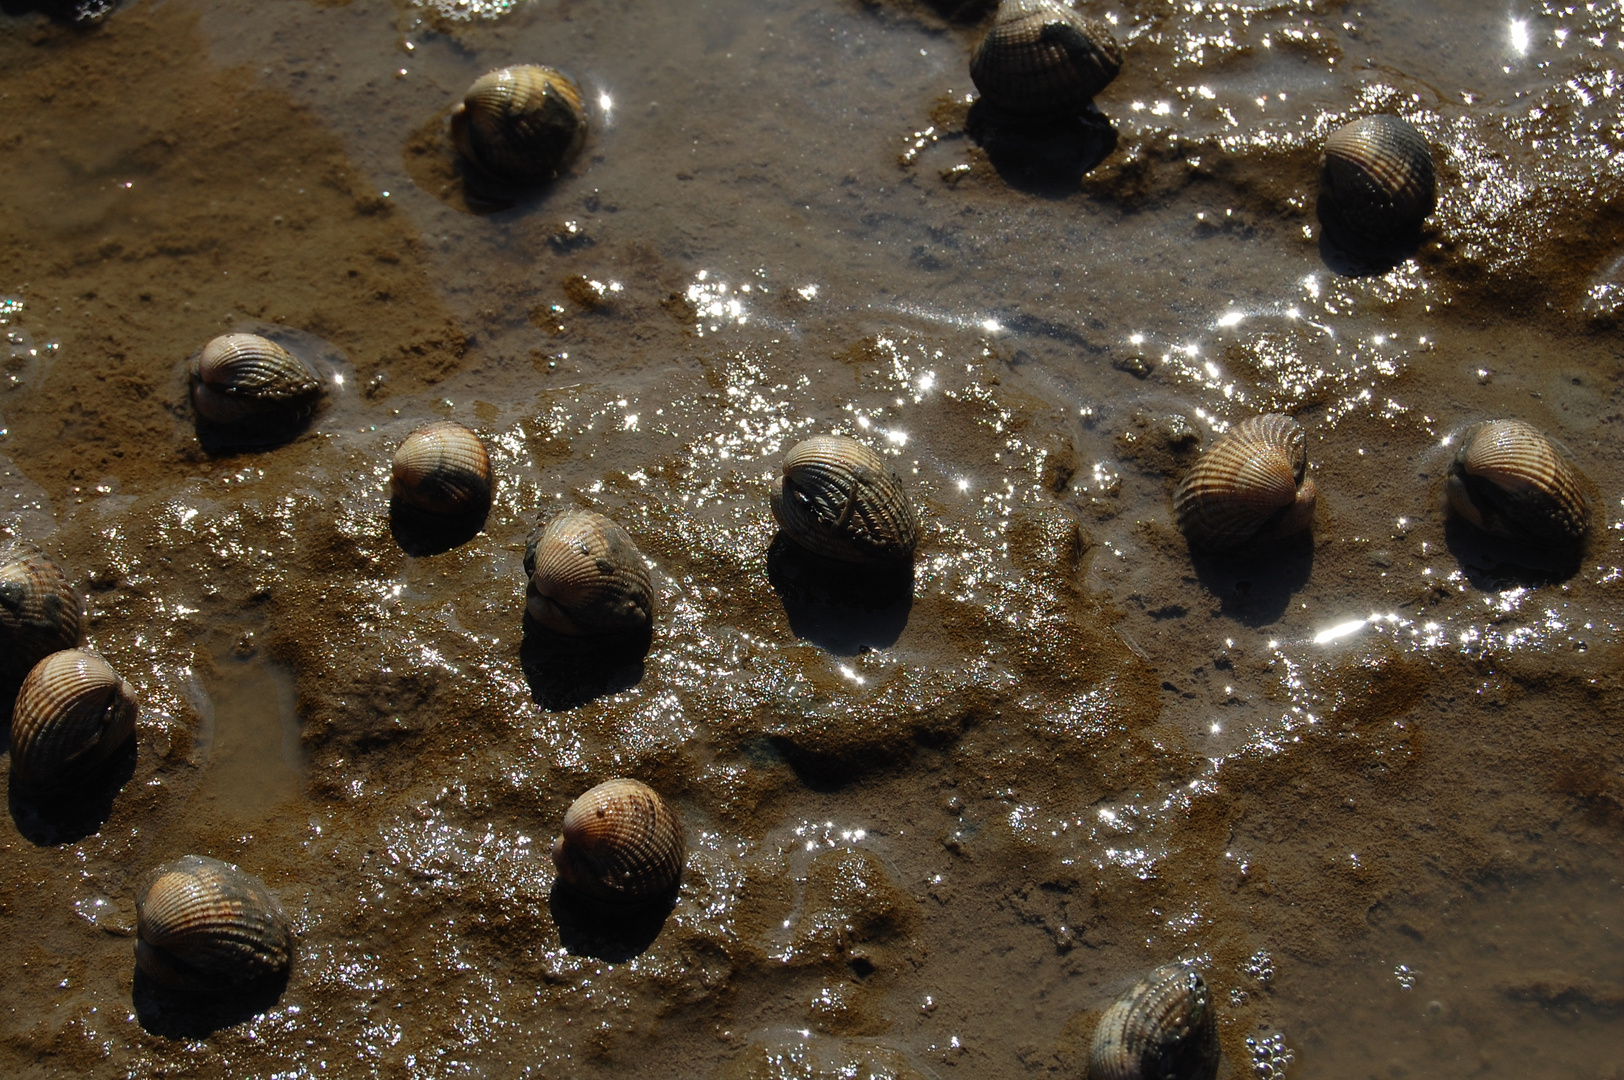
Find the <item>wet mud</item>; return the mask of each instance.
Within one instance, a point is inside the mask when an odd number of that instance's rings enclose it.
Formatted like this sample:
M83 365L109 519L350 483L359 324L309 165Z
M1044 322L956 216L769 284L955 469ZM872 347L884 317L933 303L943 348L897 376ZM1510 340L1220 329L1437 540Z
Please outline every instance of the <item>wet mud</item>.
M0 880L0 1059L8 1076L1081 1076L1097 1015L1155 965L1197 964L1219 1004L1220 1077L1620 1076L1624 750L1618 688L1624 567L1617 325L1619 20L1617 13L1450 3L1365 10L1326 3L1105 5L1126 62L1089 114L1059 133L1012 132L978 114L964 64L989 5L791 0L639 4L183 3L126 2L88 23L9 5L0 17L0 530L42 544L84 596L90 641L141 694L135 752L71 808L39 807L13 791ZM236 863L277 892L298 938L291 976L264 999L204 1004L163 995L134 969L135 888L150 868L191 852ZM912 578L868 580L787 548L768 510L768 485L788 447L817 432L853 434L886 455L922 520ZM1520 416L1561 440L1596 487L1597 528L1577 558L1507 546L1451 518L1442 491L1460 430L1493 416ZM1174 525L1170 492L1194 459L1236 421L1269 410L1303 423L1320 504L1308 536L1227 555L1194 552ZM568 175L498 203L469 190L443 131L445 112L478 73L511 62L556 63L586 85L594 131ZM651 562L658 615L647 641L587 655L526 625L523 551L532 526L567 506L609 513ZM1433 142L1441 200L1410 253L1374 267L1325 245L1315 213L1319 144L1340 123L1376 110L1402 112ZM670 908L609 913L559 889L548 848L572 799L612 775L644 779L685 817L690 854ZM321 354L326 404L279 446L211 444L186 403L185 363L211 336L251 327ZM389 460L412 429L454 418L484 438L498 479L489 515L450 535L404 521L390 507Z

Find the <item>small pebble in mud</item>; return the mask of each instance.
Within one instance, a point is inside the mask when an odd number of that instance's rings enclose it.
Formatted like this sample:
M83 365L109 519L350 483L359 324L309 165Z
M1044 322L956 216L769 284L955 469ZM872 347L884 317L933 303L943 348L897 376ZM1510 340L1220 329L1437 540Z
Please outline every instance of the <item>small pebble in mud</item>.
M1252 540L1287 537L1310 527L1317 494L1313 481L1305 476L1307 464L1304 429L1293 419L1276 413L1246 418L1206 451L1174 491L1174 506L1180 528L1195 546L1217 551L1233 550Z
M1504 419L1476 424L1465 432L1445 483L1450 506L1462 518L1491 535L1519 542L1574 547L1582 543L1590 529L1593 486L1572 464L1566 452L1536 428L1520 420Z
M1412 239L1425 219L1436 207L1436 181L1431 149L1419 131L1399 117L1381 114L1358 119L1338 129L1327 139L1322 162L1319 214L1334 241L1347 248L1363 251L1384 249Z
M504 183L532 186L551 180L568 167L586 141L587 121L580 87L557 70L539 65L516 65L489 72L474 82L451 117L451 138L466 161L485 176Z
M1107 27L1059 0L1002 0L989 31L976 48L970 62L970 76L986 102L1008 112L1023 114L1049 114L1079 111L1115 78L1122 64L1121 50Z
M618 903L637 903L670 897L678 887L687 854L681 821L668 804L649 786L633 779L615 778L591 788L572 803L564 817L561 835L551 848L560 881L593 898Z

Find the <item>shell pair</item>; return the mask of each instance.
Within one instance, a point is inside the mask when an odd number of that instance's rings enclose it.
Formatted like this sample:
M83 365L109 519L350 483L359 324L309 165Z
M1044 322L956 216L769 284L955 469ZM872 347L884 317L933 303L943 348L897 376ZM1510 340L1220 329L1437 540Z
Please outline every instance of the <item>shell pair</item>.
M192 372L191 399L200 417L217 425L278 426L294 424L313 413L323 393L321 379L309 364L272 340L254 334L235 333L218 336L207 343L197 356Z
M529 579L525 611L540 627L574 638L636 633L651 627L655 608L652 582L646 562L626 531L611 519L592 510L568 509L558 514L529 538L523 564Z
M1049 114L1079 111L1115 78L1122 64L1121 50L1106 25L1085 16L1060 0L1003 0L995 15L993 25L975 49L970 62L970 74L983 99L989 104L1015 114Z
M34 790L70 787L87 780L95 770L132 740L139 709L133 687L97 654L80 648L54 652L35 665L24 680L16 698L11 725L11 771L16 784Z
M510 184L533 185L552 180L571 163L583 145L588 130L580 87L553 68L536 65L515 65L490 72L475 80L451 116L452 141L468 163L491 179Z
M792 447L784 459L780 476L774 479L770 495L772 513L786 537L811 553L842 562L873 565L902 564L912 560L918 541L919 523L898 479L875 451L858 441L843 436L825 435L812 437Z
M1571 548L1581 545L1590 529L1594 487L1571 463L1565 451L1536 428L1520 420L1502 419L1476 424L1465 431L1444 485L1451 509L1477 528L1496 536L1521 543Z
M17 687L33 667L51 653L74 648L81 640L83 629L82 608L78 597L62 569L34 545L25 541L10 541L0 548L0 682L8 688Z
M166 988L191 992L243 990L273 982L288 972L292 958L292 935L282 907L260 879L212 858L187 855L158 871L136 901L138 914L136 960L141 970Z
M638 904L672 896L680 883L686 852L681 821L669 805L649 786L635 779L615 778L591 788L572 803L564 817L561 836L553 843L552 855L560 881L593 898L614 903Z
M1278 414L1265 414L1243 420L1208 449L1175 488L1173 501L1178 524L1193 545L1215 551L1231 551L1254 539L1263 540L1282 538L1307 529L1311 524L1317 493L1313 480L1305 476L1307 465L1304 429L1292 418Z
M1425 218L1436 208L1436 179L1431 150L1422 133L1399 117L1379 113L1356 120L1336 130L1326 141L1322 162L1319 215L1335 241L1356 250L1378 250L1395 246L1415 236Z
M438 421L411 433L397 450L392 462L392 489L395 497L417 510L438 517L459 518L484 513L490 506L493 488L492 468L485 446L476 434L461 424L451 421Z
M1208 989L1199 973L1177 962L1156 968L1108 1008L1099 1021L1091 1045L1089 1072L1090 1080L1211 1080L1221 1059L1214 1012Z

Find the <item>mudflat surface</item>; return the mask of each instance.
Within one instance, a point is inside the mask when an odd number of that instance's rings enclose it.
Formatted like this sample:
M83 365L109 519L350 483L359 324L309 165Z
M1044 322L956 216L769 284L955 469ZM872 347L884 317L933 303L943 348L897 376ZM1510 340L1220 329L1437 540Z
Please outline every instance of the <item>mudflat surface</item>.
M0 26L0 531L42 544L84 596L91 644L137 687L143 704L132 776L68 814L10 794L0 881L0 1070L11 1076L1081 1076L1094 1018L1147 969L1176 958L1199 965L1218 1003L1224 1077L1624 1076L1621 454L1620 16L1551 5L1101 4L1126 59L1085 130L1013 135L983 127L965 67L988 5L785 0L669 4L170 2L126 2L86 27L7 5ZM292 914L299 955L278 1000L209 1008L155 994L133 968L136 883L186 852L223 858L264 879ZM924 522L912 587L855 598L776 543L767 486L790 444L832 430L885 452ZM652 563L659 610L648 656L593 670L524 632L523 542L534 522L568 505L610 513ZM1311 538L1221 558L1192 552L1173 524L1171 488L1221 431L1261 410L1299 418L1320 497ZM1494 416L1526 419L1561 441L1597 489L1592 543L1575 559L1489 540L1446 514L1441 486L1463 428ZM556 891L548 848L573 797L617 774L653 784L685 817L690 853L680 899L666 918L605 916ZM542 192L506 201L469 187L444 132L449 109L479 73L514 61L556 64L586 88L593 134L572 170ZM1315 207L1319 146L1343 121L1376 111L1404 114L1433 142L1441 199L1415 250L1388 266L1361 265L1323 243ZM308 432L276 448L224 452L197 438L184 364L212 335L264 331L321 363L328 393ZM472 540L433 555L389 521L388 461L409 431L448 417L482 434L499 474L493 511Z

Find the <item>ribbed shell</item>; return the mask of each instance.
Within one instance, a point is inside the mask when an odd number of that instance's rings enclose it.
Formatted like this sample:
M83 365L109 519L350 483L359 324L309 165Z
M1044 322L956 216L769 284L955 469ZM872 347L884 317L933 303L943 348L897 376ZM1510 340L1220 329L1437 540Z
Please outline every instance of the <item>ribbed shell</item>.
M1569 546L1579 544L1589 531L1591 519L1590 485L1549 438L1533 426L1517 419L1503 419L1477 424L1465 432L1445 485L1451 506L1469 522L1491 534L1520 542Z
M554 843L551 853L561 880L592 897L613 902L633 903L671 895L679 884L686 852L681 822L667 803L650 787L635 779L615 778L591 788L572 803L564 817L561 836Z
M781 476L773 481L770 509L788 539L816 554L840 561L867 564L896 563L911 560L918 542L919 522L898 479L873 449L845 436L824 435L812 437L792 447L784 459Z
M224 990L245 987L275 978L288 970L292 956L292 935L280 904L259 879L212 858L186 855L159 873L137 901L138 924L137 963L151 978L173 989L193 991Z
M571 509L557 515L528 543L524 566L531 580L526 610L537 623L558 633L576 636L610 635L637 630L651 625L654 612L653 586L645 560L626 531L611 519L594 511Z
M1436 180L1431 150L1423 135L1400 117L1380 114L1358 119L1334 131L1326 142L1322 164L1322 209L1339 239L1356 245L1381 246L1414 234L1436 206Z
M1109 84L1120 71L1122 59L1117 42L1104 24L1088 18L1059 0L1002 0L992 26L971 55L970 74L981 95L989 104L1017 113L1049 113L1079 110Z
M539 65L515 65L490 72L475 80L451 118L452 139L468 162L496 180L521 184L541 183L556 177L580 151L588 129L580 88L557 70Z
M80 600L62 570L36 546L25 541L12 541L0 548L0 680L15 687L33 666L52 653L77 646L82 637L82 611Z
M295 418L312 411L322 390L320 378L304 361L276 343L255 334L235 333L212 338L199 354L192 393L193 404L203 417L218 424Z
M1292 418L1278 414L1265 414L1243 420L1208 449L1174 490L1174 505L1179 527L1195 545L1217 551L1236 549L1255 537L1263 539L1287 536L1310 526L1316 494L1312 481L1304 478L1307 463L1303 428Z
M12 775L30 787L70 786L121 748L133 737L138 710L134 689L97 654L80 648L55 652L34 666L22 683L15 703L11 731Z
M492 470L484 444L474 432L455 421L438 421L412 433L403 441L393 458L392 481L395 496L432 515L464 515L487 509L492 498Z
M1094 1080L1208 1080L1215 1075L1220 1055L1215 1019L1208 989L1198 973L1176 962L1155 969L1107 1009L1100 1020L1091 1045L1089 1076Z

